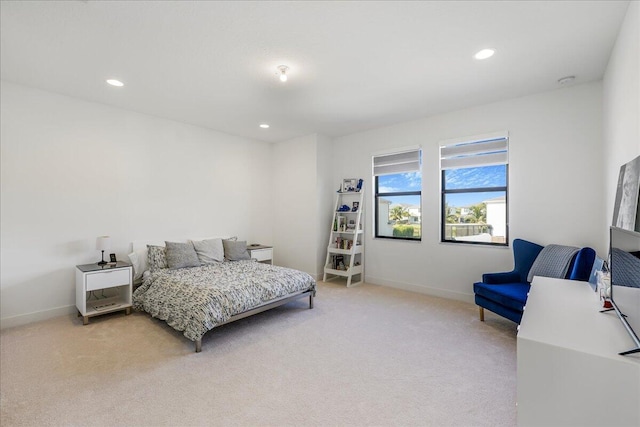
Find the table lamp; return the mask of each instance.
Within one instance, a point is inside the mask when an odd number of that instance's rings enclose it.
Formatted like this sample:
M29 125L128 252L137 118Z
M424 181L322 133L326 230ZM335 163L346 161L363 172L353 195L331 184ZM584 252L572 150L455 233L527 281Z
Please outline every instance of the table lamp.
M110 237L108 236L101 236L97 238L96 243L96 249L102 251L102 257L101 261L96 264L100 265L104 265L108 263L104 260L104 251L109 249L110 247Z

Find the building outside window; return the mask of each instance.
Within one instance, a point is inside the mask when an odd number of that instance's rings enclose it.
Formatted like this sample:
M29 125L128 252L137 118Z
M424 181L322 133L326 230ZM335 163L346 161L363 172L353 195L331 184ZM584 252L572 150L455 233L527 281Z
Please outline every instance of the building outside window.
M494 134L444 141L440 145L441 191L441 242L469 243L493 245L508 245L508 132L502 132Z
M418 241L422 239L421 200L422 179L421 170L421 150L417 148L373 156L373 174L375 186L374 208L375 216L374 220L375 226L374 236L378 238L400 239Z

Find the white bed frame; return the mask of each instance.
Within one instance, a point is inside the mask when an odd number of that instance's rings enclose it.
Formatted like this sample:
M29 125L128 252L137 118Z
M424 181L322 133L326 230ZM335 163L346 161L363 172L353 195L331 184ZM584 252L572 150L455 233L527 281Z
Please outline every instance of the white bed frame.
M313 300L315 296L315 291L311 290L307 290L305 291L300 291L283 297L268 301L256 307L231 317L226 321L215 326L212 330L218 327L252 315L260 313L287 303L294 300L309 297L309 309L313 309ZM154 239L156 240L138 240L132 242L132 250L135 251L139 249L144 248L148 245L165 246L165 240ZM195 341L195 352L198 353L202 351L202 338ZM183 242L190 240L200 240L213 239L211 238L195 238L191 239L168 239L168 241Z

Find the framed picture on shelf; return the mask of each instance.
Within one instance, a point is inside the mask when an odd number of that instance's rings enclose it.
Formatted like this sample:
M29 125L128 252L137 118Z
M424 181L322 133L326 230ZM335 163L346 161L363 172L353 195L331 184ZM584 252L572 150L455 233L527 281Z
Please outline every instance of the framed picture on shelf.
M354 201L352 205L352 212L357 212L359 207L359 203L358 201Z
M355 192L357 187L357 184L358 180L356 179L344 179L343 182L342 188L342 192Z

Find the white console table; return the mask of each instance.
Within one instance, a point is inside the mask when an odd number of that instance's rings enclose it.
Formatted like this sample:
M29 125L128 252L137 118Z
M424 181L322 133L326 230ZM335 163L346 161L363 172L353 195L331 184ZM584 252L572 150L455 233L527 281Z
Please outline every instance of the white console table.
M614 311L600 314L601 305L598 297L588 283L539 277L534 277L517 337L517 421L519 426L640 426L640 354L620 357L619 353L635 346Z

